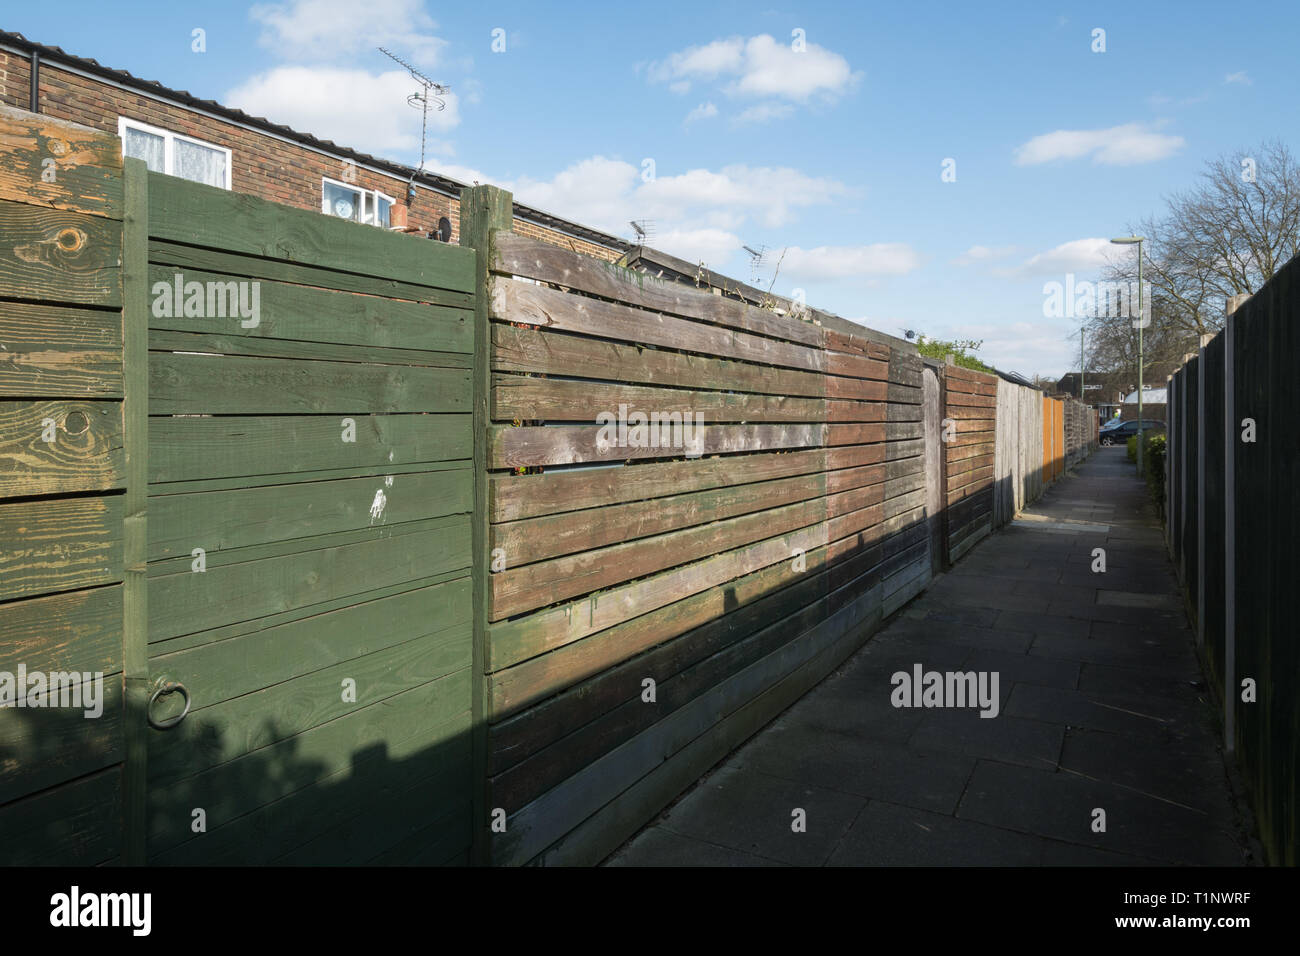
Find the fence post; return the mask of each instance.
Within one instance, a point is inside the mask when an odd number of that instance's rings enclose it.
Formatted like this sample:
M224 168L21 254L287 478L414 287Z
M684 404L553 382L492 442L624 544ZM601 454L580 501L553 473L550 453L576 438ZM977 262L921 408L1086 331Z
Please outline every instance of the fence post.
M941 416L940 378L937 369L922 363L922 397L925 481L926 496L927 532L931 554L931 576L936 575L942 571L945 540L942 526L944 509L943 462L945 451L941 439Z
M1205 342L1203 337L1198 350L1197 409L1197 487L1198 491L1197 510L1197 606L1196 637L1198 646L1203 646L1205 641L1205 588L1206 580L1205 559L1206 537L1206 384L1207 375Z
M473 655L472 746L473 753L472 810L472 862L477 865L490 864L487 795L487 728L490 718L487 679L488 548L489 542L488 481L488 437L490 425L490 270L494 230L510 230L513 222L511 193L494 186L465 187L461 194L459 244L476 250L474 384L473 417L474 516L472 526Z
M1186 497L1188 470L1187 427L1187 417L1190 399L1186 386L1187 382L1188 366L1184 363L1183 368L1182 405L1183 413L1180 417L1180 438L1179 443L1181 448L1180 481L1180 525L1178 565L1179 578L1184 587L1187 587L1186 568L1186 555L1188 548L1186 529L1187 515L1187 501Z
M1234 312L1245 302L1246 296L1233 296L1226 303L1224 330L1224 534L1223 538L1224 558L1224 718L1225 752L1232 753L1235 749L1235 702L1236 698L1235 627L1235 469L1237 442L1235 419L1235 356L1234 339L1235 331Z
M148 334L149 304L148 265L148 172L143 160L128 158L124 160L124 205L122 245L124 410L125 473L123 574L124 754L122 790L123 822L122 860L127 865L144 865L147 861L147 773L149 688L147 570Z

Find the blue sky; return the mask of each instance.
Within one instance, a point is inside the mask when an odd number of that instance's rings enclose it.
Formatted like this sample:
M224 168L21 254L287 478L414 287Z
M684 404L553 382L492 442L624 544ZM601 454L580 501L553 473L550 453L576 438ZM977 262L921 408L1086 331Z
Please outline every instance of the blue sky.
M784 251L773 289L895 335L908 328L935 336L983 339L982 357L1003 369L1056 376L1077 366L1078 320L1044 318L1044 282L1092 278L1114 248L1103 241L1161 208L1164 195L1193 185L1204 162L1221 154L1246 156L1263 139L1279 139L1300 153L1295 105L1300 3L1226 3L768 4L423 3L418 0L294 0L246 5L133 2L131 16L108 4L65 0L58 4L8 4L0 27L366 151L412 163L419 161L420 114L404 101L415 85L374 48L387 45L451 88L444 111L431 116L429 169L508 187L525 203L632 238L628 219L654 220L658 247L749 282L754 276L741 244L768 249L759 284L766 288ZM191 50L195 28L204 30L205 53ZM1095 29L1104 29L1105 52L1093 52ZM955 181L943 182L944 160L954 160Z

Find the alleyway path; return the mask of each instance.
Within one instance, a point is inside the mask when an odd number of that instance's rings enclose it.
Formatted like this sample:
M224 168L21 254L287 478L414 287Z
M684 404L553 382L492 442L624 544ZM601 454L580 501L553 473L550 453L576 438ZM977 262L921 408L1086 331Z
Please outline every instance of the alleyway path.
M832 675L701 781L611 858L614 865L1241 865L1247 862L1245 830L1225 770L1210 695L1203 686L1174 574L1146 491L1121 447L1103 449L1055 485L1014 524L985 540ZM894 708L892 674L924 670L997 672L1001 707L991 720L972 709ZM1094 548L1105 549L1106 573L1092 571ZM795 809L806 811L806 833L792 830ZM1093 832L1096 808L1105 810L1105 832Z

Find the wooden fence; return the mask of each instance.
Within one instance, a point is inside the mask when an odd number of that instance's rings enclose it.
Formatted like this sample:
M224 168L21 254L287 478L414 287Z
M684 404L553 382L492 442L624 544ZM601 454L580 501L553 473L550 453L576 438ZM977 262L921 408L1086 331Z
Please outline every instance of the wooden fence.
M75 675L77 698L102 695L90 708L17 709L10 699L0 715L0 860L7 864L100 864L130 858L123 840L123 767L128 747L140 746L125 733L124 670L140 663L123 659L122 616L140 609L139 581L125 587L126 570L139 556L139 539L126 540L125 517L140 507L140 494L127 494L128 474L138 462L128 459L127 426L139 422L138 398L128 402L123 348L139 351L138 338L125 343L122 321L122 222L124 211L122 164L116 141L61 121L5 113L0 141L0 325L4 350L0 369L0 602L0 674ZM52 167L58 178L52 182L41 173Z
M1293 259L1243 305L1229 314L1224 329L1170 378L1166 471L1167 539L1184 587L1199 646L1223 710L1225 748L1236 752L1250 790L1262 841L1272 864L1296 865L1300 840L1300 810L1297 806L1297 736L1300 732L1300 696L1295 682L1300 666L1293 588L1298 572L1295 543L1300 535L1300 513L1294 492L1300 479L1300 438L1293 424L1300 415L1300 393L1293 371L1300 348L1300 259Z
M995 377L922 362L912 345L813 312L797 318L718 291L658 279L510 233L511 195L489 186L465 190L460 249L149 173L106 135L9 110L0 123L0 555L0 672L99 674L106 689L100 718L65 709L0 708L0 852L3 863L586 863L599 861L707 770L826 675L944 568L1037 494L1046 429L1017 394L1014 438L1002 433L1003 386Z
M993 527L1000 527L1012 520L1025 506L1038 498L1044 487L1043 464L1043 419L1044 399L1041 391L999 378L997 382L996 437L994 473L994 500Z
M945 465L944 470L946 529L946 544L949 563L954 562L993 529L993 515L998 377L952 365L944 366Z
M818 681L929 580L920 360L914 353L747 305L736 300L648 277L498 229L491 234L491 406L489 522L493 563L487 616L488 806L506 814L506 832L492 841L491 862L595 863L707 769Z
M474 254L150 173L134 159L123 169L116 138L12 112L3 118L0 194L0 317L7 360L0 366L0 494L22 499L0 504L0 671L98 673L106 688L102 717L66 709L0 709L0 856L5 862L138 863L466 862L470 851L472 640L471 561Z

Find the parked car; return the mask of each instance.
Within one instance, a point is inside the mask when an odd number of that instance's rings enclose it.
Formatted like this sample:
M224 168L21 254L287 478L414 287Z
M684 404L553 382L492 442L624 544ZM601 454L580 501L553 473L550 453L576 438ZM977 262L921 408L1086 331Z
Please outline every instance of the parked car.
M1104 446L1119 444L1124 444L1129 437L1137 434L1139 424L1137 420L1123 422L1113 428L1099 432L1099 443ZM1166 427L1165 422L1156 420L1143 420L1142 425L1143 432L1164 432Z

